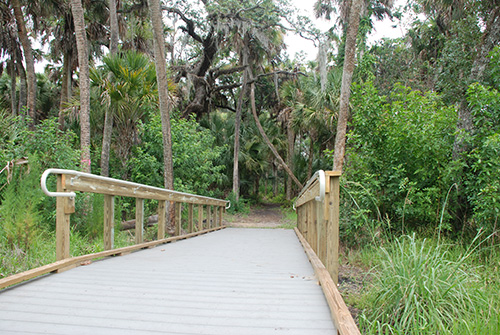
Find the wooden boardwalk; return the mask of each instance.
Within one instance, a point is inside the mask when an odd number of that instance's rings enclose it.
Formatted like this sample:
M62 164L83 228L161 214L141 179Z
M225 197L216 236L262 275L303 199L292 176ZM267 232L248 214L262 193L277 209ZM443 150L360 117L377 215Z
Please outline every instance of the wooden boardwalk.
M336 333L327 303L304 251L293 231L277 229L242 229L228 228L216 232L97 262L58 274L52 274L0 292L0 334L189 334L238 335L294 334L315 335Z

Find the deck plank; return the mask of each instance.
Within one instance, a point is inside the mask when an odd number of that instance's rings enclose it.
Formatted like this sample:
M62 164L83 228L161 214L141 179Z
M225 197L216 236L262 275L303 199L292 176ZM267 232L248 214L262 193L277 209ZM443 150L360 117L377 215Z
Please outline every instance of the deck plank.
M0 333L5 334L177 334L235 335L274 334L312 335L334 334L334 327L326 301L309 262L293 231L276 229L228 229L98 262L58 274L49 275L0 292Z

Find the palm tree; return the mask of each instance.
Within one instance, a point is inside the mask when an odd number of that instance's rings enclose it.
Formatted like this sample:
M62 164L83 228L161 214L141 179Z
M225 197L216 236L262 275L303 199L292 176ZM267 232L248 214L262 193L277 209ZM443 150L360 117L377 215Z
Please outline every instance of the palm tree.
M112 55L103 58L103 65L97 69L91 69L90 74L93 102L93 110L104 109L105 116L113 120L116 132L115 142L118 155L122 162L122 179L128 179L126 167L132 146L137 143L137 124L147 117L149 109L156 97L155 70L150 60L146 55L130 51L120 55ZM109 137L111 143L111 133Z
M80 70L79 77L80 99L80 128L81 134L80 138L81 146L81 170L84 172L91 173L90 148L90 90L89 67L89 60L87 48L87 40L85 28L84 12L81 0L71 0L71 8L74 20L78 57L78 61Z
M164 29L162 18L162 13L160 5L160 0L148 0L148 2L153 29L154 41L154 50L158 88L160 112L161 113L164 157L164 178L165 188L170 189L174 189L174 182L172 152L171 127L170 122L170 105L168 93L168 82L166 69L165 46L165 42L163 33Z
M371 11L379 18L384 12L389 13L384 9L392 6L392 0L379 0L373 1L376 5L380 5L380 7L372 6L372 1L368 0L318 0L315 4L315 12L317 17L324 16L330 20L330 15L334 9L334 3L338 4L340 8L341 20L345 33L345 46L343 70L339 109L337 121L337 130L335 140L333 170L342 171L345 153L346 134L349 111L350 85L351 86L355 63L356 43L359 27L362 3L362 1L366 1L368 5L366 8L375 8L381 10Z
M104 124L102 145L101 160L101 176L109 176L109 161L111 138L112 131L113 125L113 118L109 109L106 109L105 114ZM109 44L110 54L113 56L118 53L118 45L119 35L118 27L117 7L116 0L109 0L109 10L110 32L110 40Z
M12 5L17 26L18 36L21 42L23 49L24 60L26 65L27 81L27 109L30 119L30 128L34 129L34 126L36 122L36 80L33 51L24 20L24 15L19 0L11 0L11 5Z

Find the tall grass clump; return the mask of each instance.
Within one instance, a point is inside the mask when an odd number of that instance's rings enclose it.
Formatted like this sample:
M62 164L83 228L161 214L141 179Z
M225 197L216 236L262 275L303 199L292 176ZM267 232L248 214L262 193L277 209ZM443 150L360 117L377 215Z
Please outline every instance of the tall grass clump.
M376 272L376 280L368 295L370 307L361 318L360 322L366 333L385 334L443 334L450 333L457 319L466 319L475 314L479 314L478 306L485 305L485 301L479 289L480 278L476 269L470 267L468 261L475 249L472 245L468 250L461 252L454 250L451 245L433 243L428 240L419 240L414 235L398 238L389 248L381 248L382 258Z

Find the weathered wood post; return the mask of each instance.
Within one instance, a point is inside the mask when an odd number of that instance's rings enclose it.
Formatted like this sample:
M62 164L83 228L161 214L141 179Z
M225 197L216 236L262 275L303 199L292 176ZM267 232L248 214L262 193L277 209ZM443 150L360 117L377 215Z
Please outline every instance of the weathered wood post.
M104 197L104 216L103 221L104 219L103 230L103 236L104 250L110 250L114 248L114 196L105 194Z
M194 231L193 228L193 205L194 204L190 203L188 205L188 232L191 233Z
M59 260L69 258L70 252L70 215L75 212L74 202L74 198L64 197L57 197L56 200L56 259ZM66 179L65 175L57 174L57 192L62 192L66 191Z
M328 220L327 227L327 254L325 266L336 284L338 283L338 276L339 262L338 258L339 240L339 233L340 187L340 180L341 172L337 171L326 171L326 202L328 215L327 216Z
M316 208L317 232L317 237L316 235L317 243L317 249L316 254L317 252L318 257L324 265L326 263L327 237L326 225L325 214L326 210L325 206L326 202L324 198L320 201L315 201Z
M222 222L224 210L223 206L219 206L219 218L218 227L221 227L222 226Z
M143 238L144 218L144 199L136 198L136 211L135 232L135 243L138 244L143 242Z
M178 202L176 202L175 205L175 236L179 236L181 233L181 228L182 210L182 203Z
M212 206L211 205L207 205L207 229L210 229L211 227L211 216L212 218L211 208Z
M217 216L218 212L217 206L213 206L213 220L212 227L216 227L217 225L218 220Z
M198 207L198 231L204 230L203 229L203 210L204 206L201 204L199 204Z
M158 228L157 239L160 240L165 238L166 214L167 214L166 209L166 202L168 201L163 200L159 200L158 205Z

